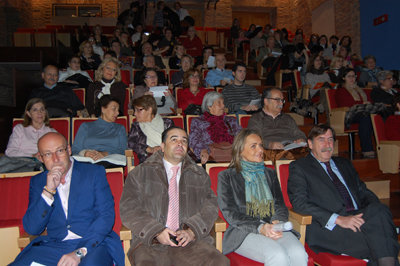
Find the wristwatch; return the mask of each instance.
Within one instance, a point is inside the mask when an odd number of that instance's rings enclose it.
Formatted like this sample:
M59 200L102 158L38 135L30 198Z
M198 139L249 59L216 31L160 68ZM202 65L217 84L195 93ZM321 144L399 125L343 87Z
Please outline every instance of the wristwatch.
M82 259L85 255L84 254L81 250L82 249L77 249L75 252L75 254L81 261Z

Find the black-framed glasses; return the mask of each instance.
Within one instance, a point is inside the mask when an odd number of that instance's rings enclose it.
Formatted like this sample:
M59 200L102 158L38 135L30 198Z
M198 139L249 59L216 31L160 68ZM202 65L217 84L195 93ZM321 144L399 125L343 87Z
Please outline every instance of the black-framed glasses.
M280 102L282 102L282 104L285 104L286 100L281 98L268 98L266 99L274 100Z

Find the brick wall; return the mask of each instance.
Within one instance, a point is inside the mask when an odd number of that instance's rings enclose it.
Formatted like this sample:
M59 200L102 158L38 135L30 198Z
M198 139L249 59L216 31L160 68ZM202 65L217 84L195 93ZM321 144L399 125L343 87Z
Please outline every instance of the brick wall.
M232 6L236 8L243 7L256 12L258 10L277 10L269 12L271 23L274 27L280 28L285 27L293 32L298 28L302 28L307 37L312 33L311 19L313 10L326 0L272 0L268 1L262 0L220 0L217 5L217 10L213 9L215 3L211 3L210 7L207 11L205 1L195 0L182 2L187 9L192 9L201 10L203 15L202 26L211 27L230 27L232 22ZM117 17L119 12L125 9L129 4L131 0L6 0L0 1L0 46L12 45L12 33L19 27L32 27L39 28L51 23L52 9L52 3L65 4L102 4L103 17ZM334 0L336 35L341 36L347 34L351 36L353 41L353 52L360 53L360 24L359 1L338 0ZM148 3L148 14L146 22L151 25L154 12L153 3Z

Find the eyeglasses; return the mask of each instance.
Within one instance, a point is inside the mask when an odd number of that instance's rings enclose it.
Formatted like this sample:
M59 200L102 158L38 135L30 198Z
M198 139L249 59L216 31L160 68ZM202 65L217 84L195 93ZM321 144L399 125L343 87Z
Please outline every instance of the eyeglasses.
M52 154L56 154L57 157L60 157L65 155L67 150L67 147L63 148L60 148L55 151L56 152L52 152L48 151L50 152L41 153L41 155L43 158L44 159L49 159L54 155Z
M133 112L137 113L142 111L146 109L142 107L140 108L136 108L135 106L134 110L136 110Z
M357 75L348 75L345 77L350 78L357 78Z
M189 78L197 78L197 79L201 77L198 75L190 75Z
M282 104L285 104L286 100L281 98L268 98L266 99L274 100L280 102L282 102Z
M158 76L154 76L146 75L145 78L148 79L156 79L157 77Z
M46 109L44 108L33 108L29 111L32 112L42 112L40 113L45 112L46 112Z
M116 72L118 71L116 70L118 69L114 68L108 66L105 66L104 68L111 71Z
M394 80L393 77L389 77L391 78L387 78L384 80L389 80L393 81Z

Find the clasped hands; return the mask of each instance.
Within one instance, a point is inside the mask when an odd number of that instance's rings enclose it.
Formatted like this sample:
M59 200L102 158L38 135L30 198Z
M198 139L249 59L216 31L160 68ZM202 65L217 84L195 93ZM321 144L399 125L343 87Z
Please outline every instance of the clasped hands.
M273 225L280 222L277 220L275 220L270 223L272 224L266 223L262 226L260 230L260 234L261 234L274 240L276 240L282 237L282 232L278 232L273 230Z
M189 228L185 230L180 230L176 231L176 232L168 228L166 228L155 238L159 241L158 242L164 245L168 245L174 247L184 247L194 240L195 239L195 235L191 229ZM170 235L175 236L176 236L176 240L178 241L178 245L171 241L170 236Z
M363 213L360 213L356 215L346 216L338 216L335 222L338 225L343 228L351 229L352 231L357 232L357 231L360 232L361 231L361 227L365 222L363 218L362 219Z

